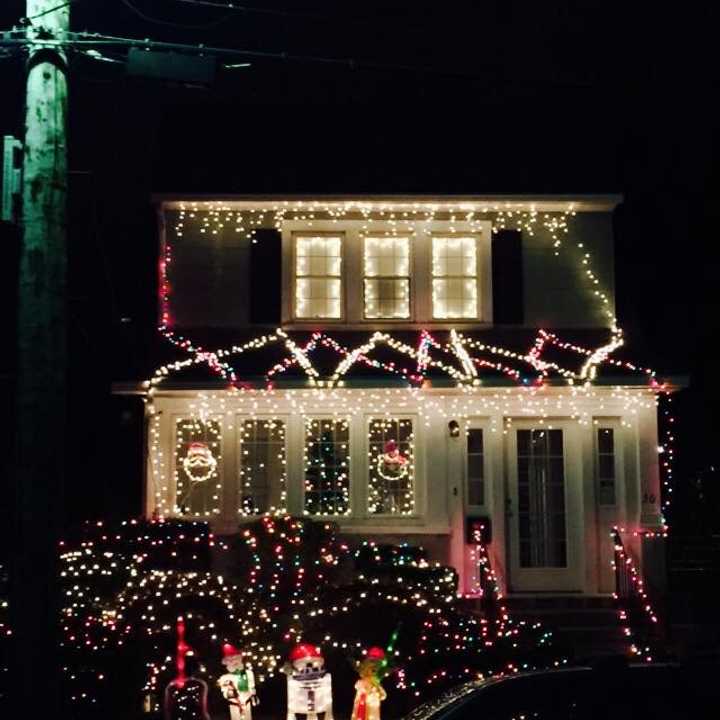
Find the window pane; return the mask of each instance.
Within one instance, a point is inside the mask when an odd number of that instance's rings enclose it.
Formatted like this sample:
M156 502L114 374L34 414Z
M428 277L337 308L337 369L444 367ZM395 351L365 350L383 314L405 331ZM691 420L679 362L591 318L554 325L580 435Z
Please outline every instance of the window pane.
M341 302L340 304L341 281L337 279L299 278L297 282L297 317L312 318L341 318Z
M597 468L598 490L598 500L601 505L611 505L615 504L615 464L614 441L614 428L598 428L597 433Z
M484 466L483 443L483 433L482 429L476 428L470 428L467 433L467 470L468 492L468 504L471 505L479 506L484 504Z
M448 318L473 318L477 316L477 279L439 279L435 278L433 282L433 301L434 317L439 319Z
M175 512L182 514L208 516L220 513L222 485L221 479L222 443L222 431L220 421L211 419L204 421L192 417L177 420L175 438Z
M599 453L610 454L614 453L614 430L611 428L601 428L597 430L598 450Z
M366 237L365 241L364 264L364 273L366 277L389 276L409 276L409 238L405 237Z
M566 567L566 555L565 486L562 430L517 430L518 470L518 518L520 549L520 563L522 567Z
M433 237L433 314L436 319L455 318L476 318L478 314L477 299L478 291L476 237Z
M296 316L303 318L341 318L341 237L337 236L296 237Z
M412 514L415 508L414 467L414 446L413 421L407 418L379 419L370 419L368 437L369 442L368 459L368 509L370 514L383 514L406 515Z
M243 421L240 427L240 462L238 492L238 512L243 515L254 515L267 512L282 511L286 510L286 466L285 443L285 423L279 420L269 419L252 420L248 419Z
M433 237L433 277L452 276L475 277L477 273L476 242L475 237L452 237L448 238Z
M409 279L365 279L365 314L367 318L409 318Z
M312 515L341 515L350 513L349 474L350 455L349 450L349 425L346 419L338 420L332 419L308 418L305 425L305 468L304 513Z

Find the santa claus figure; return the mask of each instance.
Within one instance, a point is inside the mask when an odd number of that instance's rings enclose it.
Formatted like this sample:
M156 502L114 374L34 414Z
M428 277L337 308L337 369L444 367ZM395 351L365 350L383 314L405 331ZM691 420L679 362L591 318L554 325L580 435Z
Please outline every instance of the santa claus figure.
M384 446L384 452L378 457L378 471L381 476L388 480L396 480L402 478L407 474L409 461L400 451L396 441L391 439L386 442Z
M306 716L306 720L318 720L319 715L324 720L333 720L331 675L324 670L324 660L320 648L312 644L302 643L294 647L289 657L290 665L283 670L287 675L287 720L296 720L297 715Z
M210 478L217 468L217 460L213 455L211 450L207 443L201 442L192 442L188 447L187 453L182 462L183 468L185 472L191 480L198 482L204 481Z
M358 665L359 680L355 684L356 695L354 701L351 720L380 720L380 704L387 696L380 682L382 671L386 664L385 652L380 647L371 647L364 658Z
M254 675L252 669L245 664L242 653L230 644L225 643L223 647L223 664L228 671L218 679L218 684L223 695L228 704L231 720L252 720L252 706L259 704L255 689Z

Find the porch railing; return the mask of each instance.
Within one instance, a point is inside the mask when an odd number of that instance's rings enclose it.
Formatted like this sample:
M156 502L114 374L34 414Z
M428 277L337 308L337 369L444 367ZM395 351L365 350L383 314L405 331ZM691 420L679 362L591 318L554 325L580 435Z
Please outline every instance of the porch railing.
M614 548L614 557L613 564L615 575L615 589L614 596L617 602L622 629L628 641L631 654L647 662L652 662L663 652L666 639L663 626L652 604L642 576L630 552L625 546L619 529L615 527L611 532Z
M497 621L503 624L508 621L508 614L498 580L493 568L487 546L481 537L475 537L475 547L477 567L477 586L479 593L479 602L482 613L488 620Z

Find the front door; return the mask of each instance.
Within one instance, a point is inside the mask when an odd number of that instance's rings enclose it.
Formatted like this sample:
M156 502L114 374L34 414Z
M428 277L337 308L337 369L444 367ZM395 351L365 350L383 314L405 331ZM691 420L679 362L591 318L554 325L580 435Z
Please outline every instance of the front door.
M508 488L507 503L509 566L509 588L511 592L578 592L582 590L582 524L581 471L579 438L574 438L576 428L569 426L548 428L531 424L514 426L508 436Z

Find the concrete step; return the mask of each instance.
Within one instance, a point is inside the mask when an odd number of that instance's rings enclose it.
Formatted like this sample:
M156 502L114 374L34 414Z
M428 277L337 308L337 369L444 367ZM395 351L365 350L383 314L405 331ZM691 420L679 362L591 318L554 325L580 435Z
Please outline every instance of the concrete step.
M533 596L519 595L509 595L503 601L509 609L521 610L538 609L556 609L560 611L588 609L615 609L615 599L609 595L583 596L561 595L537 595Z

